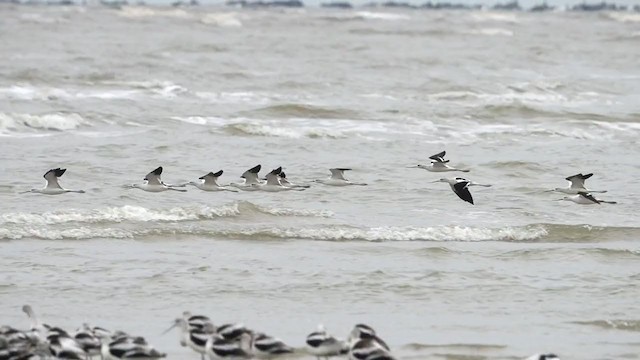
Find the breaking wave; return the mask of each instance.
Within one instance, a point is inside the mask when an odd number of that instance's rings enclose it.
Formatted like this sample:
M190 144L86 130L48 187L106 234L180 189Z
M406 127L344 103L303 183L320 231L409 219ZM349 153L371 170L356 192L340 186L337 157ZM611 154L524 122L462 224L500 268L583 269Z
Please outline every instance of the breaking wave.
M245 112L248 114L280 118L284 117L288 118L324 119L352 119L357 118L358 113L352 110L333 108L326 108L304 104L280 104Z
M630 331L636 332L640 332L640 320L595 320L591 321L577 321L573 323L583 325L594 326L599 327L605 329L612 329Z
M512 242L597 242L607 239L636 239L640 234L640 228L593 227L585 225L532 224L527 226L494 228L451 226L417 227L384 227L360 228L344 225L311 225L303 227L255 225L224 222L224 218L230 218L253 214L272 216L286 216L320 218L332 217L332 213L326 211L267 208L247 202L238 202L218 208L200 207L178 208L159 211L133 206L82 211L68 211L39 214L23 213L3 214L0 218L0 239L19 239L24 238L47 239L139 238L144 237L161 238L179 235L219 239L262 240L296 239L318 241L357 241L380 242L394 241L471 242L493 241ZM155 224L151 227L130 227L116 224L125 223L151 222ZM213 228L203 220L220 219ZM61 229L62 224L68 228Z
M254 214L259 214L277 216L328 217L332 216L332 212L319 210L299 210L295 209L263 207L246 201L240 201L218 207L199 206L185 207L179 207L163 210L151 209L139 206L129 205L118 207L110 207L87 210L68 210L40 213L10 213L0 214L0 226L9 224L16 225L50 225L70 223L84 223L88 224L101 223L144 222L173 222L194 221Z
M75 113L53 113L37 115L32 114L0 113L0 133L15 132L22 132L32 130L63 131L76 129L84 125L90 124L83 117Z

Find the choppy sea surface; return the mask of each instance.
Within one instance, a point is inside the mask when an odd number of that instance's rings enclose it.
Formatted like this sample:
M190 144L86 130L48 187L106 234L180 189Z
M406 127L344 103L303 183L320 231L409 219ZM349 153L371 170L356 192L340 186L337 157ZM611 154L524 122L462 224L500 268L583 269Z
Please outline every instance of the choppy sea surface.
M180 347L175 334L160 335L184 309L209 315L218 323L236 321L280 337L293 346L303 347L305 336L321 322L334 334L344 337L355 323L364 322L376 328L400 359L519 359L537 352L554 352L568 359L640 359L640 216L638 212L640 176L640 15L629 13L528 13L353 10L240 10L231 8L79 7L0 6L0 317L3 323L26 329L29 323L19 307L29 302L44 321L72 329L85 322L144 335L171 358L196 359L198 355ZM222 184L240 180L240 173L258 163L267 171L282 165L291 180L302 184L327 176L329 167L352 167L347 176L369 186L336 188L315 184L301 192L148 193L122 186L141 181L145 174L162 164L166 183L190 181L208 172L223 169ZM443 149L453 165L472 170L463 176L494 187L472 189L476 206L460 201L445 183L431 183L443 175L410 168ZM609 192L598 196L619 204L586 206L556 201L561 195L544 191L566 185L564 178L579 172L595 174L586 185ZM18 193L42 185L44 171L54 167L68 168L61 185L87 193L51 196Z

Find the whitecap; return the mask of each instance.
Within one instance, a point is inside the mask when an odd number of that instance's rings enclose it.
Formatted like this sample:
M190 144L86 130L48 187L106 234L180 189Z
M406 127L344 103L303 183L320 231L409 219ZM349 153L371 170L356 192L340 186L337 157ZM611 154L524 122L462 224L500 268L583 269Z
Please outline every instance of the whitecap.
M206 14L200 18L200 22L207 25L212 25L220 27L242 27L242 22L238 17L238 13L230 12L232 13L210 13Z
M0 132L18 132L31 129L40 130L48 130L61 131L77 129L81 126L90 124L83 117L75 113L54 113L35 115L32 114L0 113Z
M389 21L408 20L410 19L410 16L405 14L390 13L382 12L378 12L360 11L355 13L356 17L367 20L385 20Z
M513 31L507 29L499 28L480 28L482 29L477 29L469 31L470 32L467 33L476 35L497 36L509 36L509 37L514 35Z

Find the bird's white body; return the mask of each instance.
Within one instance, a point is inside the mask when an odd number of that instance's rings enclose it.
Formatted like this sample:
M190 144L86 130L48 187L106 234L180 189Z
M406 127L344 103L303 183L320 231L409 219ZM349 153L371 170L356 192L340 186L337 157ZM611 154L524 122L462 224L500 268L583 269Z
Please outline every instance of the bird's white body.
M332 186L366 186L366 183L358 183L347 180L344 176L344 171L352 170L348 168L330 168L331 176L326 179L319 179L314 181L322 184Z
M185 192L188 190L174 188L165 184L154 184L145 183L141 184L134 184L130 187L140 189L147 192L155 192L174 191Z
M410 168L418 168L426 170L432 172L448 172L452 171L469 172L469 170L465 169L460 169L452 167L446 164L450 161L443 159L447 151L443 151L439 153L431 156L428 158L431 159L431 163L426 165L424 164L419 164L415 166L411 166Z
M237 192L237 190L230 189L226 187L215 184L216 185L208 184L204 183L206 182L198 181L193 181L186 184L191 185L199 189L204 191L211 192L224 191Z
M66 193L85 193L85 190L70 190L62 188L59 183L58 178L62 176L65 173L66 169L57 168L55 169L51 169L45 173L43 177L45 178L46 184L44 188L36 189L32 189L22 193L37 193L49 195L58 195Z
M465 169L460 169L451 167L444 163L437 162L433 162L427 165L421 164L415 166L415 168L418 168L426 170L432 172L449 172L454 171L465 172L469 172L469 170Z
M592 194L583 192L578 193L580 194L565 197L558 200L564 200L573 202L577 204L583 205L587 205L602 204L602 203L609 204L617 204L613 201L606 201L599 199L595 198Z
M198 181L192 181L185 184L186 185L191 185L201 190L210 192L223 191L237 192L237 190L227 188L218 184L217 179L222 175L223 171L221 170L215 173L211 172L201 177L200 177Z

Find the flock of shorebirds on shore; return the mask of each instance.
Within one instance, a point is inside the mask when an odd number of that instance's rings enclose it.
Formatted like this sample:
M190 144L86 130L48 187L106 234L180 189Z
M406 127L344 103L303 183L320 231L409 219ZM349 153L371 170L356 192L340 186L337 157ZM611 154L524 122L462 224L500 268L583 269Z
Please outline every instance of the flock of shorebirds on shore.
M201 360L218 360L271 359L286 358L292 355L313 355L319 360L337 356L346 357L350 360L395 360L388 345L371 326L363 324L356 324L346 339L339 339L328 333L322 325L306 337L306 345L304 349L297 349L287 345L280 339L248 328L239 323L216 326L209 317L202 315L194 315L185 311L180 318L176 318L172 326L163 332L163 335L175 328L179 329L179 342L182 347L188 347L200 356ZM166 354L159 351L149 344L144 337L131 335L122 331L110 331L101 327L93 327L85 323L74 332L68 332L59 327L52 326L40 322L30 305L24 305L22 309L28 316L31 322L31 330L21 331L9 326L0 326L0 360L26 360L38 357L42 359L48 358L64 360L88 360L98 356L103 360L135 359L148 360L164 358ZM525 360L560 360L556 354L534 354Z
M185 186L190 185L204 191L263 191L268 192L303 191L309 188L309 184L296 184L290 181L281 167L272 170L262 179L259 175L262 165L257 165L244 172L241 176L243 182L220 185L217 180L223 174L223 170L207 173L195 181L173 185L163 182L161 178L163 170L161 166L150 172L143 178L144 182L125 186L127 188L134 188L149 192L156 192L173 191L186 192ZM555 191L570 195L557 200L567 200L581 205L604 204L615 204L616 202L596 198L592 193L603 193L607 191L588 190L585 186L585 181L591 177L593 173L584 174L580 173L565 178L570 182L570 186L566 188L556 188L549 191ZM46 182L45 188L28 190L22 193L37 193L51 195L57 195L67 193L85 193L85 190L71 190L62 188L58 179L65 173L66 169L56 168L48 170L44 175ZM491 185L477 183L462 177L454 177L452 178L442 178L432 182L444 182L449 184L453 192L463 201L474 204L473 198L469 190L471 186L491 187ZM444 158L447 152L443 151L429 157L431 163L415 165L409 168L418 168L433 172L469 172L470 170L456 168L448 165L449 161ZM351 168L330 168L331 174L329 178L312 180L312 182L330 186L364 186L368 184L348 180L344 174Z

